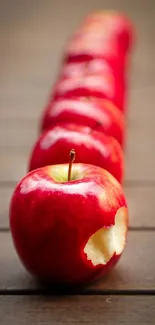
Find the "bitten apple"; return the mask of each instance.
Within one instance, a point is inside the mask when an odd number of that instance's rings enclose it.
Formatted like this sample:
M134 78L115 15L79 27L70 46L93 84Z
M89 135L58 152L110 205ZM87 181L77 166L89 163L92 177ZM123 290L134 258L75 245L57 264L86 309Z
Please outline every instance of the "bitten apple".
M10 226L14 244L18 254L22 262L28 271L37 277L54 283L59 282L72 285L79 284L86 284L111 270L119 259L125 246L127 233L128 217L127 206L123 191L121 186L111 174L99 167L91 165L79 164L74 164L68 171L68 164L61 165L47 166L33 171L26 175L17 186L12 197L10 207ZM73 150L71 156L73 161Z
M74 147L76 154L76 163L88 163L94 165L99 166L109 171L120 183L123 181L124 173L124 156L121 148L118 142L114 138L107 136L103 133L96 131L92 130L91 128L73 124L63 124L61 125L53 126L52 128L44 132L37 141L33 148L32 153L30 159L29 170L37 169L37 168L49 165L60 164L68 162L68 152Z
M47 129L56 124L65 123L72 123L80 125L88 126L93 129L99 131L103 132L110 136L113 136L122 146L124 145L125 129L125 119L121 111L111 102L105 99L99 100L99 99L80 97L82 98L68 99L61 99L54 101L50 101L43 115L41 123L41 130Z

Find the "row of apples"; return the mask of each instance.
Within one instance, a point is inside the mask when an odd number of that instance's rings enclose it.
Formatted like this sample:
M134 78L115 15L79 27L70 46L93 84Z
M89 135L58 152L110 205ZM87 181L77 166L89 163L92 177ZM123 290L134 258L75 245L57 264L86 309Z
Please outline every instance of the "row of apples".
M124 172L124 159L123 152L125 141L126 123L124 115L126 111L127 85L127 77L129 68L130 52L133 41L133 30L130 21L125 17L117 13L107 12L99 12L88 16L80 27L71 38L67 44L60 73L57 81L52 89L48 104L42 117L41 126L41 130L42 134L36 143L32 151L29 166L29 171L46 165L68 162L68 153L71 147L74 147L76 151L76 162L88 163L96 165L106 169L120 182L123 182Z
M122 254L126 241L128 225L128 208L121 184L124 177L124 151L125 144L128 77L130 65L130 55L134 40L133 26L129 19L121 13L113 11L100 11L89 14L69 40L64 51L62 65L55 84L48 99L48 104L43 113L40 128L41 134L32 149L28 168L29 172L17 185L13 194L10 205L10 226L15 247L20 258L27 270L38 277L55 282L61 282L69 284L86 283L106 273L114 266Z

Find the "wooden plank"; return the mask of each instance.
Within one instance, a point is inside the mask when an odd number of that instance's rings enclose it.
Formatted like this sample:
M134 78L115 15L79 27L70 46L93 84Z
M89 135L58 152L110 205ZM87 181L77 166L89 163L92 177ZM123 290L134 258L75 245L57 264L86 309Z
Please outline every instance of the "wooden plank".
M150 181L155 180L155 172L154 168L155 164L154 143L154 126L147 125L143 126L136 126L136 122L132 127L128 127L128 135L126 151L126 180L135 181L143 180L144 181Z
M119 290L127 292L132 290L134 291L149 290L150 292L155 290L155 256L154 252L155 242L155 233L146 231L130 231L126 248L119 262L116 267L107 278L101 280L84 289L86 293L101 293L106 291L110 292L119 291ZM0 259L1 263L0 282L0 291L10 292L14 290L17 291L28 290L31 292L37 292L37 290L41 290L41 285L25 271L18 258L13 247L10 233L0 232L0 240L2 244L0 246ZM51 292L54 292L54 288L51 288ZM63 289L59 288L60 292Z
M155 121L155 112L154 108L155 104L155 94L154 90L155 86L155 83L150 83L150 85L148 86L138 88L140 89L135 89L133 86L129 93L130 97L129 97L128 118L128 126L129 128L133 128L142 129L148 126L148 128L153 128Z
M129 187L125 187L125 192L127 199L129 207L129 211L130 219L129 223L130 227L135 228L150 228L154 227L155 229L155 220L154 216L155 206L155 202L154 198L155 188L154 186L150 186L146 187L144 186L136 187L133 186ZM9 211L9 202L15 186L15 184L13 184L9 186L8 187L6 183L6 186L1 186L0 189L0 229L9 227L8 213Z
M18 153L14 152L6 152L0 155L0 182L18 182L25 174L27 170L29 156L29 152L22 152Z
M19 118L19 120L23 120L23 122L27 120L30 121L34 121L34 124L39 119L46 104L48 99L48 89L47 87L46 94L41 94L40 92L36 92L32 94L28 94L24 95L25 94L18 93L15 95L11 96L7 96L3 94L3 96L0 96L0 101L1 105L0 110L0 117L1 121L5 123L5 121L10 120L16 122Z
M29 151L31 150L39 134L39 122L35 121L27 120L28 121L20 120L19 119L14 121L10 120L6 122L3 120L0 121L0 153L7 152L14 152L14 150L18 153Z
M154 215L155 207L155 199L154 201L155 187L151 186L147 185L149 186L143 186L137 187L131 186L133 187L125 187L125 193L127 198L129 209L129 214L130 218L129 225L132 227L137 228L135 227L144 228L150 228L155 227L155 219Z
M50 298L45 296L0 296L0 303L1 307L0 322L1 325L20 324L22 319L22 325L33 324L37 324L41 325L45 324L50 325L61 324L71 325L75 324L77 325L84 324L82 325L90 324L94 325L104 324L109 325L113 324L118 325L130 325L134 324L149 325L153 325L155 316L155 296L113 296L108 296L85 296L54 297Z
M10 199L14 189L14 186L8 187L3 187L5 186L1 187L0 188L0 228L9 228L9 207Z

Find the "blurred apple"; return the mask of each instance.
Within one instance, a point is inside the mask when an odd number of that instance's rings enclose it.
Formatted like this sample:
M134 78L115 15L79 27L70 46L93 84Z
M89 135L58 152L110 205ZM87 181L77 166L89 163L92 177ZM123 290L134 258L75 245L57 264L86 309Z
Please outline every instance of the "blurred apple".
M124 116L120 110L111 102L107 100L103 99L101 100L92 98L82 97L81 98L69 99L61 99L53 101L50 101L43 114L41 121L41 131L47 129L56 124L65 123L72 123L74 124L88 126L94 130L106 133L106 134L115 138L116 138L123 148L125 137L125 131L126 129L125 124L125 120Z
M49 165L60 164L68 162L68 153L73 147L76 152L76 163L86 163L91 164L102 167L110 172L120 183L123 181L124 173L124 156L121 148L118 142L113 138L108 136L103 133L96 131L92 130L91 128L73 124L63 124L54 126L50 129L44 132L37 141L32 150L29 166L29 170L37 169L37 168Z

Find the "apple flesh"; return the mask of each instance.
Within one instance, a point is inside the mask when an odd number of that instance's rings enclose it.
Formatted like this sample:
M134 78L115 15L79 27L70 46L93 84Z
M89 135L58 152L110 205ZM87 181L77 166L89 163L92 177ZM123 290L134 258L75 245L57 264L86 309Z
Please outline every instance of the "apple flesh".
M121 148L118 142L114 138L107 136L103 133L95 131L88 127L81 126L73 124L64 124L60 125L54 126L52 128L44 132L37 141L34 147L30 158L29 171L41 167L49 165L68 163L68 153L73 147L76 152L76 163L88 163L94 165L99 166L109 171L120 183L123 181L124 173L124 156Z
M93 129L98 131L103 132L110 136L114 137L121 145L123 147L124 143L125 131L125 120L124 116L120 110L111 102L105 99L99 100L99 99L80 97L82 98L68 99L61 99L54 101L50 101L42 117L41 126L42 131L49 128L55 124L66 123L72 123L74 124L88 126Z
M114 266L119 259L125 246L128 226L128 213L126 201L121 186L111 174L101 168L92 165L78 164L74 163L72 167L72 177L70 181L67 180L68 170L68 164L48 166L32 171L23 178L16 187L11 200L10 207L10 227L15 247L18 254L22 262L28 271L38 278L55 283L58 282L71 285L86 284L95 279L108 273Z

